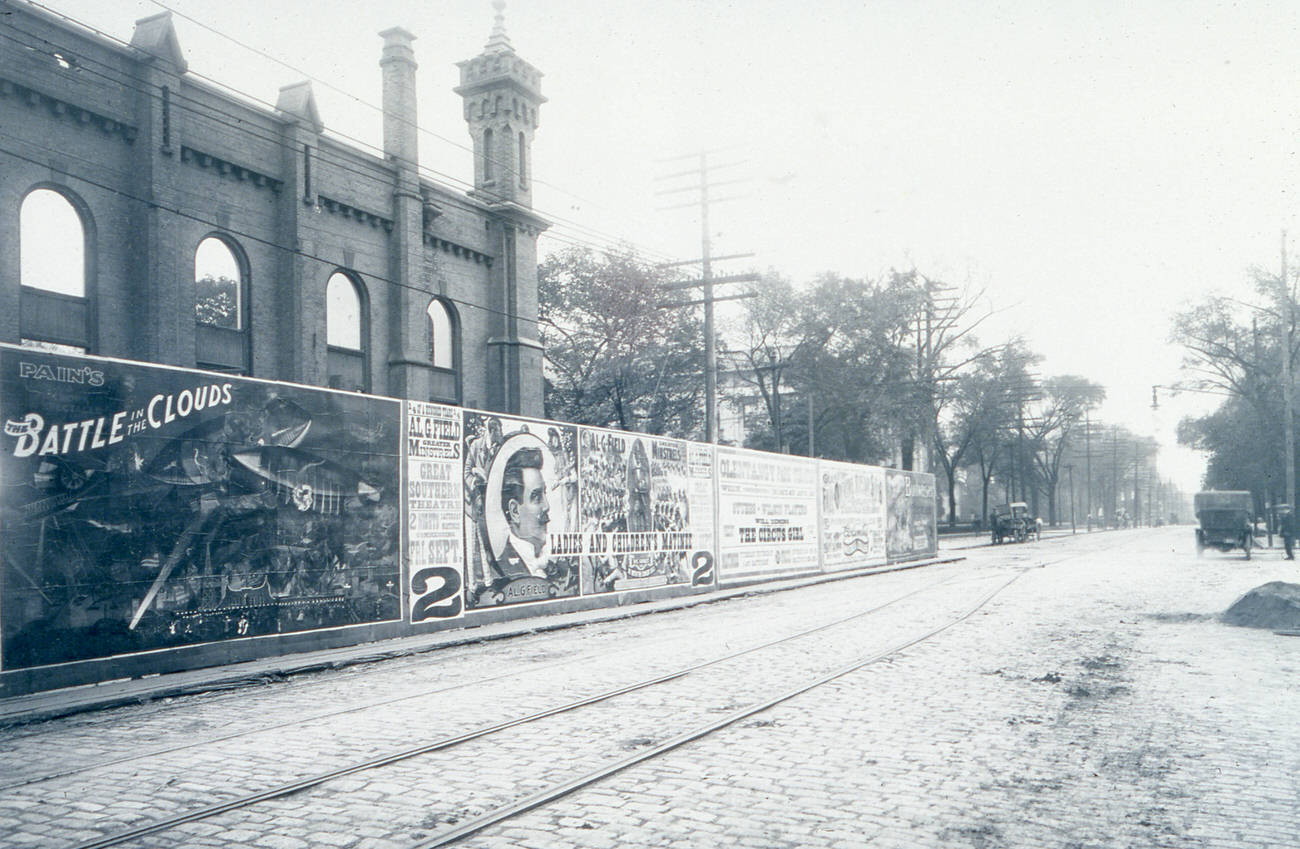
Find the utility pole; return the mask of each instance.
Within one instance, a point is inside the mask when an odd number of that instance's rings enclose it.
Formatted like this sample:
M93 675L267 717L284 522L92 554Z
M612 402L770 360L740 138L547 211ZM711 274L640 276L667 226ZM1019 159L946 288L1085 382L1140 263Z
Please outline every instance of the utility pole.
M707 152L702 151L699 155L700 167L700 198L702 245L701 256L704 305L704 319L706 370L706 425L707 441L712 444L718 443L717 398L717 358L714 322L714 301L711 256L711 237L709 223L709 189Z
M1066 467L1068 475L1070 494L1070 510L1072 534L1077 533L1075 513L1075 490L1073 478L1073 464L1067 464Z
M1085 473L1086 477L1085 492L1085 503L1087 515L1087 528L1090 533L1092 524L1092 510L1091 495L1092 481L1091 458L1091 448L1090 439L1091 435L1090 416L1089 410L1085 409Z
M1295 456L1294 418L1292 397L1293 391L1291 369L1292 343L1292 327L1294 311L1293 301L1288 276L1286 248L1286 233L1284 229L1281 240L1281 293L1285 299L1285 310L1282 317L1284 341L1282 355L1282 392L1284 408L1284 437L1286 501L1295 511L1296 507Z
M815 457L815 429L814 398L810 391L807 395L808 438L808 455L810 458Z
M1132 520L1135 528L1140 525L1141 512L1140 495L1140 473L1141 459L1140 446L1135 439L1134 448L1134 480L1133 503L1133 513Z
M675 161L688 158L698 158L698 167L660 177L666 179L684 176L698 176L698 185L668 189L655 194L666 194L698 190L701 221L701 278L688 284L701 286L703 291L705 350L705 413L707 441L712 444L718 443L717 382L717 355L714 310L715 300L713 292L715 282L712 266L713 261L709 212L711 204L736 199L732 197L714 197L709 193L712 187L743 182L745 180L710 181L710 168L717 169L740 163L730 163L726 165L711 165L708 150L666 161ZM757 274L744 275L729 275L725 282L753 282L759 279ZM697 205L692 203L663 208L672 209ZM672 288L685 288L687 284L674 284ZM751 294L736 297L752 297Z
M1113 523L1117 515L1120 503L1119 481L1118 472L1119 468L1118 459L1118 439L1117 426L1112 425L1112 486L1111 493L1112 499L1111 520Z
M947 378L936 376L936 343L941 355L952 339L948 335L954 328L959 309L958 298L950 294L955 288L923 276L923 302L917 320L917 382L924 395L925 421L917 435L920 449L914 443L912 468L921 471L934 471L934 455L938 441L936 399L938 393L937 384Z
M1028 502L1028 490L1026 482L1024 456L1024 401L1022 397L1018 403L1017 412L1016 471L1019 478L1020 500Z

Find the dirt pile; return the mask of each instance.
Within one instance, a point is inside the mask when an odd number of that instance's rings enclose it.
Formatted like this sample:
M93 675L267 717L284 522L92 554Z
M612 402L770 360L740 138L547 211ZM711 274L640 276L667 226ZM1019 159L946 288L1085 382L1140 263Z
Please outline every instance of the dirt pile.
M1300 630L1300 584L1275 581L1250 590L1230 606L1223 616L1223 621L1233 625L1278 630Z

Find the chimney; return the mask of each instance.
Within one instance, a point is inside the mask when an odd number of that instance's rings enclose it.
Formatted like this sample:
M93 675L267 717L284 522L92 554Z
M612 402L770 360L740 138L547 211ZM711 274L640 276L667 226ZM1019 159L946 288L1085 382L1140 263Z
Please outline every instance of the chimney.
M418 163L417 109L416 102L416 63L412 46L415 36L401 27L393 27L378 34L385 40L380 64L383 72L382 106L383 110L383 146L386 157L414 170Z

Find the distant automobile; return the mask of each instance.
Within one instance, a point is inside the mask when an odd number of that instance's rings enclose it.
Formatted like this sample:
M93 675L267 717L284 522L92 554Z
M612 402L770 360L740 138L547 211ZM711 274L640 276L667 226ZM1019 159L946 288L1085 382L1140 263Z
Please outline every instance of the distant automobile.
M1032 521L1029 515L1029 506L1023 502L1012 502L995 507L991 520L991 529L992 543L996 545L1006 540L1017 542L1023 542L1029 537Z
M1207 547L1226 552L1234 548L1242 548L1247 559L1251 559L1251 551L1257 531L1253 518L1254 504L1253 495L1247 491L1204 491L1194 495L1194 509L1198 524L1196 531L1197 556L1202 556Z

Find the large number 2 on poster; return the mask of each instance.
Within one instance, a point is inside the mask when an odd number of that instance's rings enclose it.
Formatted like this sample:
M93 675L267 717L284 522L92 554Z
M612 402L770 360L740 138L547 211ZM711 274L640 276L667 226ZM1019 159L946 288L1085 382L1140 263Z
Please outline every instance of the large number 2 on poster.
M451 618L460 615L462 608L461 590L462 584L459 570L449 567L429 567L417 571L411 578L411 591L416 597L412 604L411 621L415 622L437 618Z
M714 561L711 552L705 551L697 551L692 556L692 586L702 586L712 584L714 580Z

